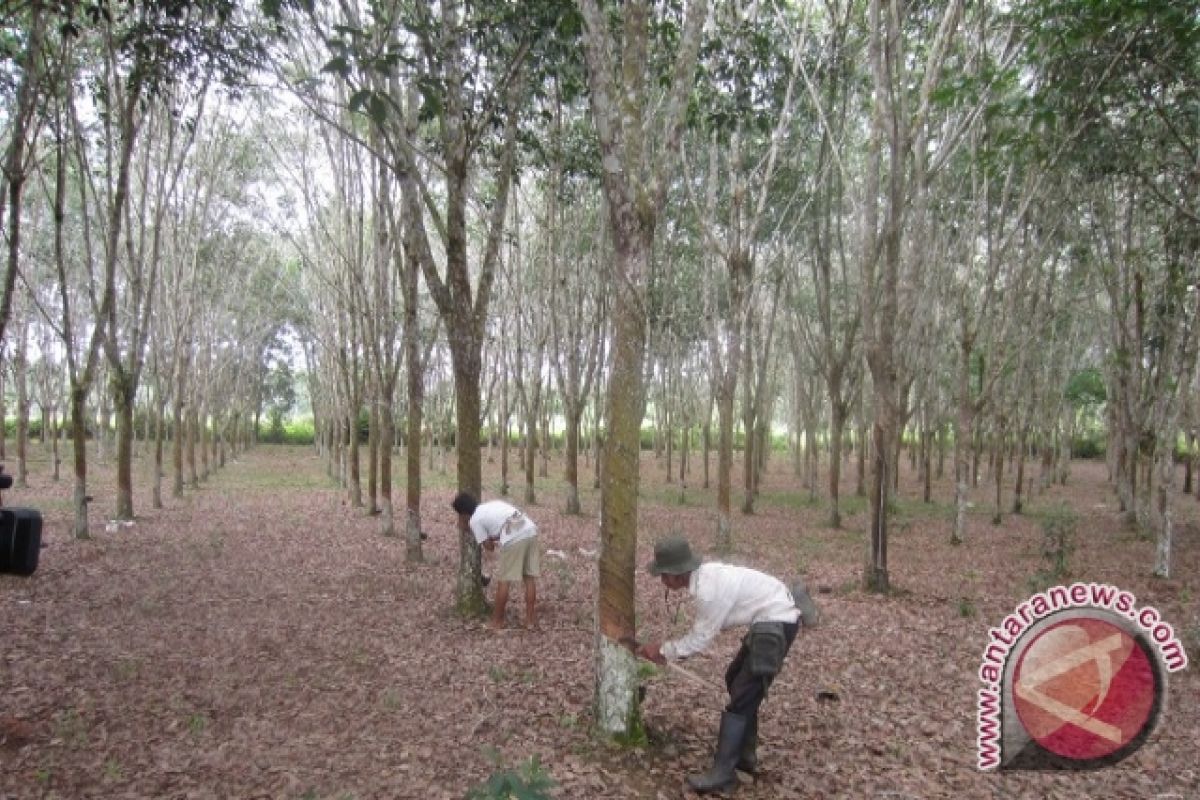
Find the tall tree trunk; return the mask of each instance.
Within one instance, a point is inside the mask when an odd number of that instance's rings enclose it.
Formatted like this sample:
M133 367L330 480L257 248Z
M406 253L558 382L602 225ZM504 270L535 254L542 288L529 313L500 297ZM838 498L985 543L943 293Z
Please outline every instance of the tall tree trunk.
M88 524L87 467L87 455L86 400L88 392L87 387L74 384L71 390L71 407L74 473L75 477L73 503L75 509L74 538L78 540L90 539Z
M1012 514L1023 514L1026 474L1026 463L1030 428L1028 422L1022 426L1016 447L1016 469L1014 493L1012 508Z
M636 712L636 660L619 642L636 634L634 578L636 563L640 438L644 388L643 365L646 331L642 300L629 286L644 286L649 267L651 232L643 238L632 236L617 245L618 275L630 277L618 281L618 299L614 307L611 373L606 412L608 432L604 446L602 475L598 610L597 667L597 712L601 729L613 733L627 731Z
M565 476L567 484L567 489L565 510L567 514L576 515L581 513L579 493L579 472L578 465L581 417L579 403L572 403L567 412L565 436L566 441L565 456Z
M128 381L121 372L114 370L112 383L113 397L117 419L117 489L116 520L134 520L132 467L135 387L130 386Z
M45 3L38 0L30 4L29 21L24 37L24 50L20 56L20 81L16 90L15 104L6 110L6 129L7 149L3 165L3 184L7 190L6 196L0 198L0 227L5 222L4 217L7 212L7 257L3 280L3 293L0 297L0 342L4 341L12 309L21 252L21 227L24 215L22 205L23 192L28 173L26 148L37 108L41 78L41 59L46 23Z
M350 412L346 420L349 439L347 454L348 477L349 483L348 487L349 497L352 507L359 508L363 507L362 485L361 481L359 413L361 407L356 404L351 406Z
M19 332L15 346L15 353L13 361L17 408L16 431L17 469L15 477L15 485L20 488L28 488L28 460L29 414L30 409L27 344L28 321L23 319L18 324Z
M370 404L370 410L368 436L368 469L367 492L367 513L372 516L379 514L378 493L378 465L380 445L380 415L378 398L373 398Z
M1174 475L1173 449L1174 436L1161 436L1158 444L1155 465L1158 472L1155 493L1155 503L1158 520L1156 541L1154 575L1161 578L1170 578L1174 525L1171 501Z
M416 265L410 265L411 275L405 276L405 322L404 327L405 359L407 367L407 395L406 466L406 519L405 524L406 562L417 563L423 560L421 540L421 492L422 484L421 461L424 391L424 377L417 334L416 279Z
M378 445L379 457L379 483L381 502L381 531L384 536L391 537L395 535L395 522L392 481L393 443L395 439L395 423L393 402L394 383L384 389L380 411L380 432Z
M536 503L535 479L536 461L538 446L535 410L534 412L535 403L531 400L527 411L525 423L525 447L523 453L525 480L524 502L531 505Z
M615 44L607 15L596 0L579 0L592 116L600 146L608 224L615 250L615 296L610 377L607 398L607 436L603 455L596 651L596 711L598 727L610 736L633 732L638 720L637 659L622 643L636 634L634 570L636 563L640 428L643 415L647 295L656 222L665 198L665 174L679 146L707 5L701 0L687 4L662 117L650 126L649 52L653 11L648 3L634 1L624 4L620 69L614 62Z
M157 394L153 403L154 415L154 473L152 487L152 506L155 510L164 508L162 494L164 471L164 446L165 410Z
M500 450L501 454L500 461L500 492L501 496L507 496L510 486L509 480L511 448L509 425L510 414L509 403L509 389L505 375L505 382L501 389L500 433L501 437Z
M1005 420L1001 418L998 422L993 449L994 469L993 473L994 485L994 514L992 520L992 525L999 525L1002 521L1003 489L1003 481L1007 432Z
M830 426L830 446L828 484L830 501L830 527L838 530L841 526L840 499L840 483L842 448L846 417L846 405L835 398L841 397L840 383L836 387L831 383L830 387L832 400L830 406L831 421Z

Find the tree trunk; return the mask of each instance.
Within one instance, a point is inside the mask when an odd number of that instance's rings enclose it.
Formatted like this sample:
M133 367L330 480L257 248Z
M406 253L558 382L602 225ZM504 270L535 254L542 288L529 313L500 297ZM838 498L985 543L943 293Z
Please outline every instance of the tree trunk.
M600 146L608 224L615 252L614 303L610 381L607 396L607 430L602 469L599 576L596 639L596 719L600 730L611 736L635 732L638 724L637 658L621 644L636 634L635 573L636 562L640 427L644 411L644 361L646 337L646 311L655 226L665 198L665 173L679 145L707 7L704 1L687 4L663 115L650 124L648 93L650 30L654 12L647 2L627 2L624 7L622 60L618 71L612 59L615 48L606 12L596 0L579 0L590 103ZM661 148L646 139L651 130L662 136Z
M14 379L17 396L17 415L15 432L17 456L17 469L14 483L19 488L28 488L28 451L30 402L28 388L28 374L27 339L28 323L23 320L17 325L21 332L17 337L15 357L13 361L14 367Z
M379 478L381 525L381 531L384 536L391 537L395 536L395 523L392 480L392 466L393 444L395 437L395 426L393 402L394 380L384 389L379 413L380 423L379 439L377 443L379 463Z
M570 515L577 515L581 513L578 482L579 478L578 460L579 454L580 426L581 422L578 404L571 404L567 411L565 437L566 441L565 462L565 475L567 486L565 512Z
M187 429L186 456L188 471L188 482L190 487L196 490L199 486L199 478L196 466L196 447L199 430L199 417L194 403L189 409L187 416Z
M618 301L614 307L612 361L607 407L608 433L603 454L597 630L597 718L601 729L611 734L629 731L638 707L636 688L637 660L618 642L637 633L634 582L637 543L640 427L643 412L645 327L640 296L630 287L644 287L649 268L651 234L640 241L631 234L625 242L617 242L618 275L628 277L618 280Z
M184 442L185 438L183 404L182 398L178 393L173 402L172 454L173 464L173 486L172 495L176 498L182 498L184 491ZM179 385L183 384L181 379Z
M113 396L117 420L117 487L116 520L134 520L132 469L134 414L134 400L135 390L118 371L113 378Z
M846 410L843 404L834 399L831 403L830 446L828 483L830 500L830 513L829 524L831 528L837 529L841 528L840 499L840 485L842 442L846 419ZM840 387L830 386L831 396L835 398L840 396Z
M1029 425L1025 424L1022 428L1017 444L1015 485L1012 514L1023 514L1026 476L1026 463L1029 434Z
M932 464L933 432L922 422L920 434L920 470L922 485L922 501L927 504L932 503Z
M872 461L871 484L869 501L870 513L869 557L864 574L864 583L871 592L886 593L890 588L887 564L887 528L889 476L888 456L894 437L888 429L886 421L880 419L886 412L877 398L876 405L876 420L872 428Z
M16 89L15 104L6 109L6 151L3 167L3 177L7 195L0 199L0 226L5 222L4 215L8 214L6 236L8 252L3 280L3 294L0 298L0 342L4 341L11 314L21 253L21 227L24 217L22 205L23 191L30 167L26 157L27 138L37 109L42 66L41 52L43 47L46 22L45 3L33 2L30 8L29 25L23 37L25 46L20 58L20 81Z
M88 522L87 471L87 455L86 400L88 391L86 386L73 385L71 392L71 408L74 470L75 479L73 501L75 511L74 538L78 540L90 539Z
M362 492L359 433L359 406L353 405L346 420L348 431L349 441L347 453L348 481L349 499L353 508L362 508L364 504Z
M406 278L405 340L407 371L407 390L406 471L406 518L405 522L406 562L419 564L423 559L421 540L421 490L422 486L421 455L424 391L424 378L416 332L417 312L415 301L415 278Z
M524 500L526 504L531 505L536 503L535 479L536 461L538 446L535 414L532 408L535 404L530 402L531 409L527 410L525 425L526 430L525 437L525 447L523 452L525 480Z
M154 405L154 472L152 487L152 506L155 510L164 508L162 491L164 472L164 445L165 411L156 393Z
M460 345L451 347L454 372L456 407L456 424L457 482L460 489L479 497L481 490L481 450L479 446L480 412L479 378L481 371L481 358L479 348ZM488 608L481 584L481 550L470 530L459 522L460 555L456 586L456 610L463 617L476 617L484 615Z
M994 471L994 514L992 520L992 525L1000 525L1002 521L1003 489L1003 478L1005 462L1005 441L1007 433L1002 420L997 431L993 449Z
M718 414L717 477L717 529L715 548L718 553L727 554L732 552L733 544L731 516L733 445L733 390L727 384L720 387L716 403Z
M367 513L371 516L379 514L378 491L378 465L380 445L380 422L379 403L377 398L371 401L368 429L368 469L367 492Z
M966 540L967 528L967 515L969 504L970 484L969 480L971 467L968 457L968 443L974 438L973 425L974 415L971 403L960 399L954 435L955 513L951 539L952 544L959 544Z
M1169 578L1171 571L1173 528L1173 514L1171 500L1174 474L1173 451L1174 438L1170 436L1160 438L1157 449L1156 464L1158 475L1155 497L1158 525L1156 543L1154 575L1161 578Z

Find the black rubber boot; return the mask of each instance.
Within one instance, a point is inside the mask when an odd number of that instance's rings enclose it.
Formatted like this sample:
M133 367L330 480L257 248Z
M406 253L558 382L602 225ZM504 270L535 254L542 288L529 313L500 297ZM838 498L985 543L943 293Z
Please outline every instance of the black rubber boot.
M747 721L740 756L735 768L751 775L757 775L758 767L757 751L758 739L758 721L756 717Z
M712 768L705 773L688 777L687 781L691 788L700 794L723 791L736 785L738 780L734 769L740 757L748 720L743 716L725 711L721 718L717 749Z

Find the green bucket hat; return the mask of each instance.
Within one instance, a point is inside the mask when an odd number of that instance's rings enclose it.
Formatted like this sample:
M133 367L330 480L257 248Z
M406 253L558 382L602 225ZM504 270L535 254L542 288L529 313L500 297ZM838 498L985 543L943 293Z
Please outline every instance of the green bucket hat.
M653 575L659 575L664 574L677 575L688 573L698 568L701 564L700 560L694 556L687 540L680 536L671 536L656 543L654 550L654 560L647 565L648 571Z

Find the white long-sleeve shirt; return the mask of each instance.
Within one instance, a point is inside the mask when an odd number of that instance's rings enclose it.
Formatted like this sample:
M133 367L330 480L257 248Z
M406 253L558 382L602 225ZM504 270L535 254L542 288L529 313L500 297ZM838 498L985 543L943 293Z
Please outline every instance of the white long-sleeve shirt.
M502 500L494 500L479 504L469 521L469 526L478 544L482 544L489 539L497 539L501 548L510 544L537 535L537 526L517 508Z
M661 653L670 660L682 659L706 649L718 632L726 628L749 625L759 621L797 622L800 615L789 590L779 579L750 568L713 562L703 564L691 573L687 592L695 599L695 617L692 629L685 636L663 643Z

